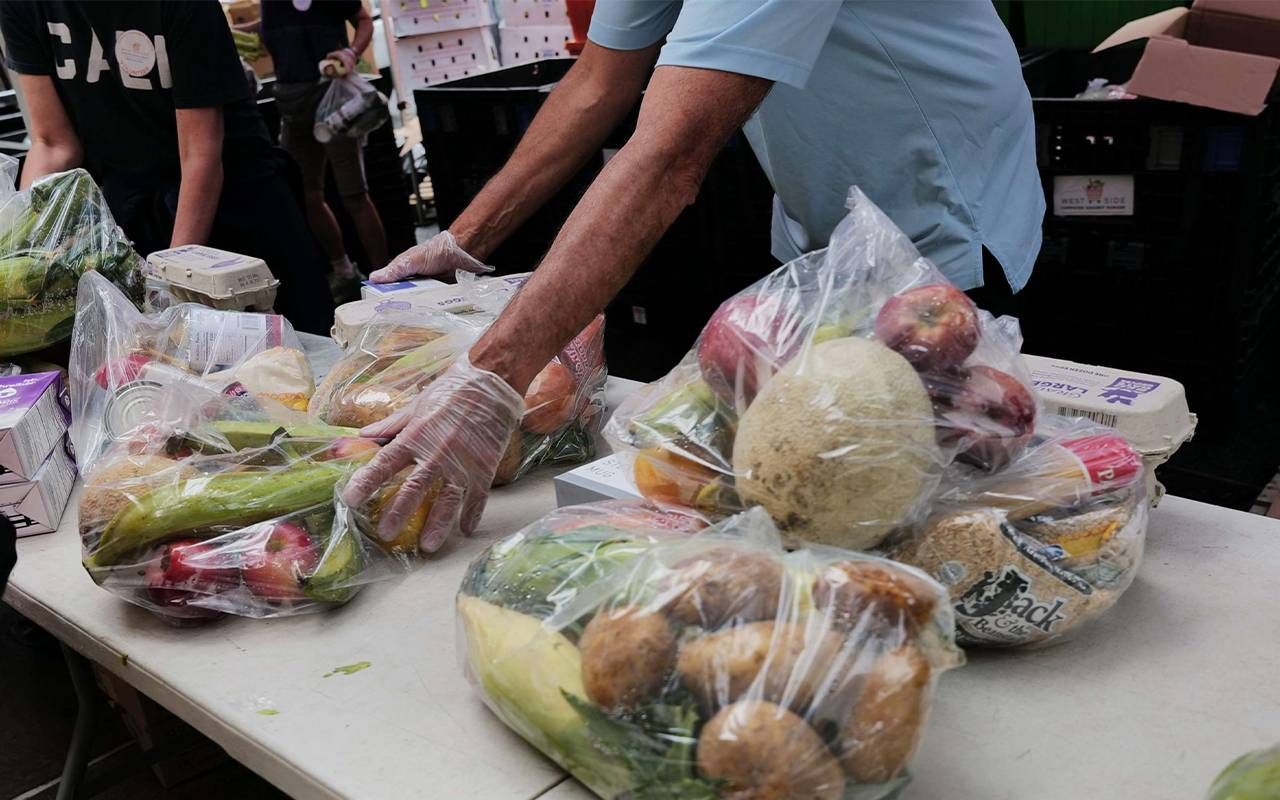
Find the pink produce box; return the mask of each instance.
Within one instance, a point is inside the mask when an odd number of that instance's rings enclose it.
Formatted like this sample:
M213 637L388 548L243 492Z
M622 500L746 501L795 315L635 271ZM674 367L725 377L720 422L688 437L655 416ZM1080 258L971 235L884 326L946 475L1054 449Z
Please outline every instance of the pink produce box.
M68 404L61 372L0 376L0 486L31 480L66 432L69 424Z

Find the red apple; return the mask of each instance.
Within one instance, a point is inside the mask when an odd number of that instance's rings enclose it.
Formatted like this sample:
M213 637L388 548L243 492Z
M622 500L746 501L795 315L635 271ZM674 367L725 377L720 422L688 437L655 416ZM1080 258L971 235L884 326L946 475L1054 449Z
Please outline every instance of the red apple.
M180 616L193 617L215 617L221 614L217 611L190 605L191 601L232 589L239 585L238 573L232 558L218 545L190 539L166 543L146 565L145 574L149 595L153 602L169 611L181 610Z
M525 411L521 424L521 428L532 433L550 434L562 427L572 418L575 409L574 402L576 391L574 377L570 369L558 361L553 359L537 374L524 394Z
M935 410L942 419L939 429L939 437L944 444L952 445L963 442L964 450L958 455L961 460L989 471L1000 469L1014 459L1027 444L1034 428L1036 408L1034 399L1029 389L1015 377L992 367L979 365L949 374L965 376L958 386L950 379L925 379L935 401Z
M697 359L704 378L717 393L728 402L748 404L753 400L760 386L791 358L799 347L802 338L797 335L799 318L775 296L749 294L735 297L722 304L712 316L701 333L697 346Z
M94 377L96 383L103 389L110 389L136 380L143 368L154 360L151 356L144 353L134 352L120 359L106 361L96 371Z
M981 333L976 307L962 291L948 284L932 284L913 288L893 296L880 308L875 325L875 333L884 344L900 354L922 372L943 370L959 366L976 348Z
M300 585L302 580L313 572L317 565L320 555L310 534L299 523L286 521L273 523L263 527L252 539L242 561L241 572L244 581L257 596L275 600L299 598L303 596Z

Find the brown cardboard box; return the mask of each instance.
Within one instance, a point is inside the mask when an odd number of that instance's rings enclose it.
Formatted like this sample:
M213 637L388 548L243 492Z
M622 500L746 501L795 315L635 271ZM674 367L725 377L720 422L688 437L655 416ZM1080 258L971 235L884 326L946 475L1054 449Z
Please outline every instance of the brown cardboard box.
M1128 22L1096 47L1094 52L1141 39L1148 39L1143 55L1127 84L1128 91L1138 95L1250 115L1261 113L1275 85L1280 66L1280 0L1195 0L1190 8L1176 8Z

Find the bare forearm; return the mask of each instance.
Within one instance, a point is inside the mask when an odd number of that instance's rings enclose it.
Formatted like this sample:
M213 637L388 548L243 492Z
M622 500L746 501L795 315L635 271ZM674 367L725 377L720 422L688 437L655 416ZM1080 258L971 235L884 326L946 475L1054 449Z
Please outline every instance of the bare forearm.
M636 102L657 50L624 52L606 51L589 43L588 51L553 91L523 137L507 164L494 176L449 227L463 249L482 261L574 176Z
M625 284L686 205L691 204L717 152L763 99L771 84L766 80L716 71L660 67L650 83L635 135L598 177L565 224L542 263L520 293L471 351L473 365L496 373L522 393L542 366L599 312Z
M81 163L81 154L78 147L34 141L28 153L22 168L19 189L26 189L35 180L45 175L78 167Z
M472 351L472 362L501 376L518 391L523 392L536 373L619 292L690 199L689 193L670 186L667 171L657 171L642 163L643 154L624 151L611 160L568 220L533 277Z
M357 57L367 49L371 43L373 32L373 23L371 18L366 15L362 15L354 24L354 34L351 41L350 47Z
M176 215L170 247L175 247L186 244L202 244L207 242L219 202L223 181L223 171L220 158L201 158L190 164L184 161Z

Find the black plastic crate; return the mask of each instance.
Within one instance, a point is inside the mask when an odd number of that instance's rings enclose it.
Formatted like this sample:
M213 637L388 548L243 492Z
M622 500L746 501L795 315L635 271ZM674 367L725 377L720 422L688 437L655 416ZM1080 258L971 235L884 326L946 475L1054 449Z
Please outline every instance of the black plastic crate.
M771 187L744 137L739 132L727 144L710 169L695 203L683 212L607 311L606 354L614 374L649 381L666 372L686 351L709 316L724 298L778 266L770 254ZM554 85L574 63L574 59L550 59L416 90L415 96L441 227L446 229L510 155ZM503 273L535 269L563 223L603 165L605 152L623 147L634 129L637 107L606 140L601 154L591 159L569 184L488 259Z
M1215 500L1260 490L1280 459L1280 422L1271 412L1278 385L1274 375L1280 354L1280 143L1280 117L1273 105L1257 118L1155 100L1077 101L1033 90L1072 94L1094 76L1119 81L1129 74L1140 50L1129 49L1097 56L1064 53L1033 61L1026 73L1033 91L1039 165L1049 207L1044 226L1045 242L1032 281L1018 301L1028 351L1166 375L1182 382L1201 421L1197 438L1163 472L1176 490ZM1055 176L1132 176L1134 213L1130 216L1056 216L1052 213Z

